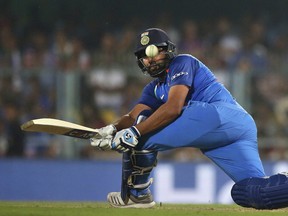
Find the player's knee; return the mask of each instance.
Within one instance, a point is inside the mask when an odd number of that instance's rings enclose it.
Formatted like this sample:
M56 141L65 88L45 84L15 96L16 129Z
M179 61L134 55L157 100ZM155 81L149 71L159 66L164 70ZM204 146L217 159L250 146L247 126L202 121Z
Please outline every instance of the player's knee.
M288 177L287 173L281 173L265 178L259 178L253 177L242 180L233 185L231 192L231 195L235 203L241 206L246 207L250 207L258 209L274 209L288 207Z

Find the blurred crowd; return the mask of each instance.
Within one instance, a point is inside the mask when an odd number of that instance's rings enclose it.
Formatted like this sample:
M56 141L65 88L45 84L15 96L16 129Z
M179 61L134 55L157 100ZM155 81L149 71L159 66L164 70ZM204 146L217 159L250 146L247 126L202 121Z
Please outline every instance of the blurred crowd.
M138 25L134 22L113 30L105 29L81 28L68 26L64 23L57 25L52 29L47 29L40 26L36 26L20 33L8 17L1 17L0 24L0 157L49 158L62 158L63 154L61 145L64 141L57 136L33 133L24 133L19 126L29 119L47 117L60 118L91 127L98 128L112 122L121 115L126 113L137 101L143 87L151 79L142 74L136 63L133 53L136 34L143 30L143 25ZM255 118L258 128L260 153L263 159L272 160L279 160L288 159L288 63L288 35L287 22L274 24L264 19L253 19L248 16L237 22L231 20L223 16L213 20L198 21L191 19L186 19L176 25L171 22L169 17L162 16L152 25L167 31L171 38L177 45L178 53L190 53L205 63L215 74L219 80L232 92L235 97ZM71 139L64 142L71 142L70 147L76 149L71 157L85 159L114 158L120 157L112 152L105 153L91 148L87 141L76 141ZM161 157L168 160L186 161L191 160L204 160L203 156L196 149L186 149L163 153ZM67 108L62 103L69 101L74 107ZM66 88L72 88L72 95L66 95ZM73 87L68 81L74 77ZM73 90L77 93L73 96Z

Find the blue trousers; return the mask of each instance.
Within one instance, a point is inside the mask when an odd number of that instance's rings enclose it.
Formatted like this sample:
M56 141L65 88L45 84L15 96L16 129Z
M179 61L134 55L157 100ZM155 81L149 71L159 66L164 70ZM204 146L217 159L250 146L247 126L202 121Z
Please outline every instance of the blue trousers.
M239 105L230 104L221 102L209 103L194 101L184 108L182 113L178 118L168 125L152 133L145 135L140 138L140 142L137 146L137 149L144 149L158 151L163 151L183 147L193 147L199 149L228 175L236 182L249 177L264 177L265 175L262 163L259 156L257 140L257 129L253 118Z

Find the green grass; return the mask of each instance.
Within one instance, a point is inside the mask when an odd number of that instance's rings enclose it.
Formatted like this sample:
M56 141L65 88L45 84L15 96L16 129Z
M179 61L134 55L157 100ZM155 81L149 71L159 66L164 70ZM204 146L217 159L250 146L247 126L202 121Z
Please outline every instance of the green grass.
M175 204L166 204L158 205L151 209L116 209L111 207L106 203L76 202L12 202L0 201L0 216L91 216L129 216L169 216L173 215L178 216L187 215L194 216L192 215L203 216L213 216L217 215L222 216L236 216L241 215L250 216L254 215L269 216L279 215L288 216L288 208L276 210L259 210L244 208L234 205L197 205L191 204L187 205Z

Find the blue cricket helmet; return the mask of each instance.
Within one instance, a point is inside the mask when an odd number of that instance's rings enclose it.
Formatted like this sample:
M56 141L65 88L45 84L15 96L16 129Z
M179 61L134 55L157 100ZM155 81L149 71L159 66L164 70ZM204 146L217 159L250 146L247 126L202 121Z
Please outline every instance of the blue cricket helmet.
M137 36L136 45L136 47L134 53L136 57L137 63L140 68L144 74L148 74L152 77L162 77L165 73L165 71L168 67L170 62L176 55L176 48L175 44L171 41L166 32L161 29L157 28L151 28L147 29ZM151 71L150 68L145 66L143 62L143 57L146 57L145 50L147 46L152 45L152 44L166 51L165 53L166 57L164 62L157 64L158 69L156 70Z

